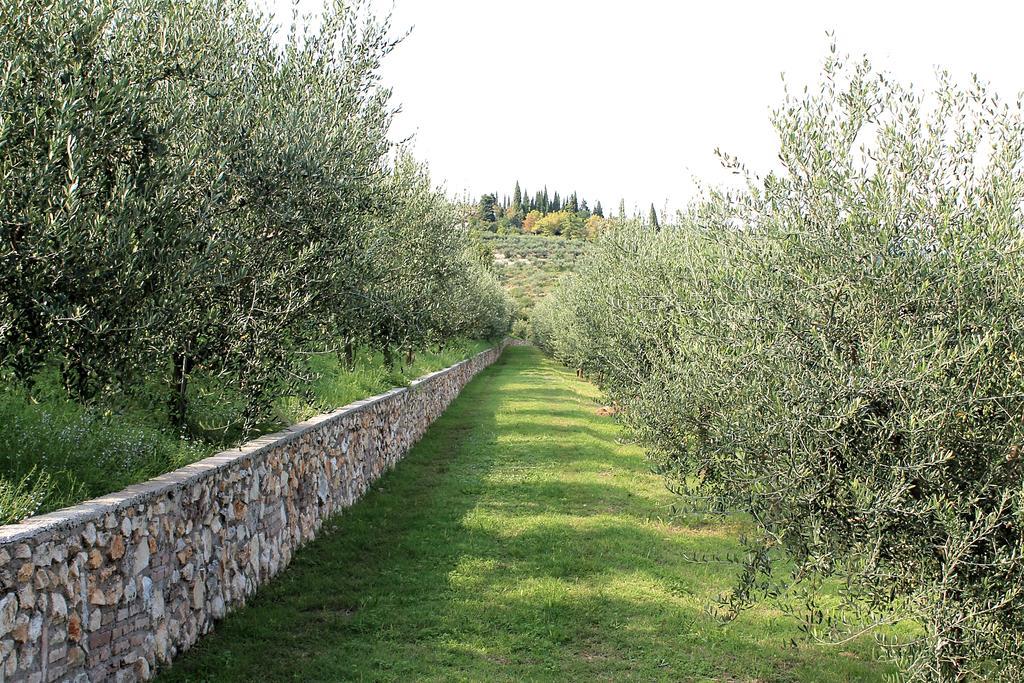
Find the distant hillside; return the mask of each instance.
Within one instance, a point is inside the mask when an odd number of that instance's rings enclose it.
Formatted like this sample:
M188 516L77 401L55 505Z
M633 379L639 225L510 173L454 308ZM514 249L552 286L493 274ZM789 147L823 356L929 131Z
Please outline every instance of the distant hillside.
M493 250L497 273L519 307L521 316L526 316L536 302L552 289L562 275L573 270L578 260L589 246L587 240L533 235L501 235L483 233L484 242Z

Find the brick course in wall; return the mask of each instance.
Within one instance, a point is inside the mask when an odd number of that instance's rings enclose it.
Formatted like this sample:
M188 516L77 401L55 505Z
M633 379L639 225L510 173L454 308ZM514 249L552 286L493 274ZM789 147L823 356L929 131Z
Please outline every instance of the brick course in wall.
M298 547L315 537L326 518L355 503L378 477L397 463L473 377L499 357L507 343L375 398L367 399L102 498L0 528L0 681L130 681L150 679L157 666L170 661L287 565Z

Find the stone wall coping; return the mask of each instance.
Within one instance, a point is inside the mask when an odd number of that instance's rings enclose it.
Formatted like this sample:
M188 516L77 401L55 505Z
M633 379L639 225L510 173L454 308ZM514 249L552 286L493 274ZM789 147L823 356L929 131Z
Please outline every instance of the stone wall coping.
M272 449L292 442L313 429L359 414L375 404L399 394L405 393L434 378L450 373L493 350L489 348L469 358L411 381L407 387L396 387L378 395L358 400L330 412L319 415L274 433L259 437L236 448L225 450L180 468L118 491L65 508L29 518L17 524L0 526L0 549L30 538L40 542L57 533L67 531L133 506L148 503L164 495L172 495L186 486L196 483L244 459L252 459Z

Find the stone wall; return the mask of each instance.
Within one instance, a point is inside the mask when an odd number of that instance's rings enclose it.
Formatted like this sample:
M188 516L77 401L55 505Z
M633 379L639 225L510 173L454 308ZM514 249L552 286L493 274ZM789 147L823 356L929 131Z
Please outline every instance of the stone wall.
M377 397L367 399L117 493L0 529L0 681L125 681L149 679L157 665L170 661L288 564L297 548L314 537L327 517L353 504L379 476L398 462L476 373L496 361L506 344Z

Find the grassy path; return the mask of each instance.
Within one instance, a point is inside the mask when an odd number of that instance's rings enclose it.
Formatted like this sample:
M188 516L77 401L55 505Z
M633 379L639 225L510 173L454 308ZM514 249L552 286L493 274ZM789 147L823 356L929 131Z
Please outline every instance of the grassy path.
M249 607L231 616L165 673L165 680L548 681L633 680L696 681L881 681L883 668L868 662L866 645L854 651L787 645L798 634L792 625L768 609L753 610L726 626L703 614L709 598L730 585L732 567L686 563L682 553L735 548L735 528L682 526L664 520L671 500L658 477L649 472L640 449L617 443L615 423L595 414L597 390L527 348L509 348L500 361L473 381L413 452L360 503L328 524L320 538L302 550L286 573L261 591Z

